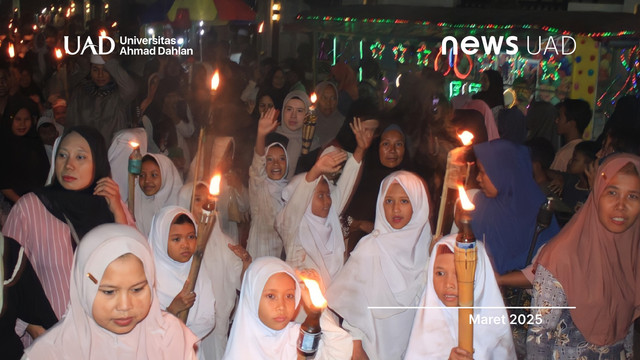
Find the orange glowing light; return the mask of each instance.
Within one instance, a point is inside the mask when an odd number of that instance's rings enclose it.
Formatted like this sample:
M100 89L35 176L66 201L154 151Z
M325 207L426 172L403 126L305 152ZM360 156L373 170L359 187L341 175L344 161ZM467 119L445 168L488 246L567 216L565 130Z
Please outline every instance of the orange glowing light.
M325 308L327 305L327 301L323 295L320 289L318 282L314 280L310 279L304 279L303 277L303 281L306 287L308 288L311 300L315 308Z
M263 33L264 24L264 20L263 22L261 22L258 29L258 33Z
M219 72L217 69L213 75L211 82L211 90L217 90L218 87L220 83L220 79Z
M209 188L209 191L211 195L215 196L219 195L220 191L221 175L219 174L215 174L211 180Z
M459 195L461 203L463 209L467 211L471 211L475 209L475 205L471 202L463 186L464 185L457 185L459 193Z
M34 31L37 31L38 28L37 25L33 25L33 27L32 27Z
M113 22L111 26L113 28L114 28L119 24L117 22Z
M310 100L312 104L315 104L317 100L317 96L315 92L313 92L310 96Z
M107 35L106 31L104 30L100 30L99 35L101 37L106 37Z
M140 146L139 143L138 143L134 141L130 141L129 143L132 148L134 148L134 149L139 147Z
M465 131L460 134L458 134L458 136L461 140L464 146L465 145L466 146L471 144L474 138L474 135L470 132L465 130Z
M15 51L14 46L11 42L8 47L8 53L11 59L13 59L15 56Z
M55 48L55 55L58 60L61 59L63 55L61 49L57 48Z

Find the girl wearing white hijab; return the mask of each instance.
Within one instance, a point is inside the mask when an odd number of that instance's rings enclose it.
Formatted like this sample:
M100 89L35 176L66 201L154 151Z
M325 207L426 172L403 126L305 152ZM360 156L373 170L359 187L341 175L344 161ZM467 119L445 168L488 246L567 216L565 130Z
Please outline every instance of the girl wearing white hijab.
M26 350L23 359L90 359L94 360L107 359L196 359L194 348L197 339L190 330L175 317L161 310L155 291L155 269L152 254L145 237L130 226L115 224L105 224L92 229L83 239L76 250L72 270L69 307L63 319L55 326L36 340L34 344ZM122 277L117 270L122 270L123 264L132 264L132 270ZM120 300L108 299L117 296ZM109 278L109 283L102 281Z
M128 160L133 150L129 142L139 143L140 149L140 153L144 156L147 152L147 135L144 128L133 128L122 130L116 133L108 150L108 157L111 168L112 179L118 184L122 201L126 202L128 198Z
M253 159L249 172L249 195L252 218L247 245L247 251L255 258L266 256L280 257L283 249L282 240L274 227L275 218L283 207L282 192L288 182L287 175L289 166L286 148L281 143L275 142L265 146L266 136L278 126L276 110L272 108L263 113L259 121L256 142Z
M245 250L221 230L220 221L216 221L204 253L201 271L205 271L211 280L215 297L215 326L212 333L201 340L200 350L207 360L213 360L222 359L226 346L231 314L236 304L237 292L240 288L243 270L251 264L251 258ZM204 182L199 182L196 188L196 194L194 198L194 218L200 219L202 211L202 207L208 197L208 185ZM180 198L180 206L187 207L191 200L192 185L188 184L183 187ZM219 210L215 214L219 218Z
M300 330L300 324L291 321L301 298L301 287L294 271L291 267L281 260L273 257L263 257L255 260L248 268L243 279L239 303L224 359L232 360L241 359L264 360L293 360L298 359L296 344ZM351 337L335 323L325 310L320 319L322 333L318 351L315 356L316 360L335 359L351 359L352 347ZM288 319L275 323L268 317L265 324L264 315L269 314L268 305L270 297L284 303L282 313L287 315ZM285 287L285 291L281 293L277 287L271 286L267 289L266 284L273 284L272 279L277 279L284 274ZM281 295L287 300L279 300Z
M425 270L428 260L428 245L431 239L431 231L428 219L429 213L428 197L422 180L415 174L405 171L397 171L386 177L382 182L378 197L374 230L371 234L361 239L349 259L328 289L327 298L329 306L344 319L343 326L354 338L354 356L362 355L363 350L371 360L383 359L388 360L401 359L408 344L411 327L416 311L411 309L368 309L369 306L405 307L416 306L421 296L426 278Z
M185 209L178 206L168 206L157 212L152 221L151 230L148 240L152 248L157 272L157 292L161 308L168 309L178 294L182 292L190 271L193 255L185 262L176 261L168 251L169 241L177 241L173 238L174 231L172 226L181 215L185 215L191 220L194 230L194 239L178 239L178 242L185 242L194 247L183 251L195 250L195 234L196 222L192 215ZM212 283L207 271L200 271L194 290L196 296L195 301L189 309L186 325L201 339L208 335L213 330L215 323L214 296Z
M137 181L138 186L135 187L135 216L137 228L145 235L149 234L153 217L157 211L166 206L178 204L178 194L183 184L181 178L177 169L173 163L167 156L160 154L146 154L143 158L143 170ZM160 184L155 185L155 191L143 190L147 183L156 175L152 172L146 175L145 168L145 163L153 163L157 164L154 171L159 169L160 177Z
M446 260L453 271L453 276L447 279L452 282L446 286L448 292L457 292L457 287L453 257L456 235L452 234L443 238L435 245L430 258L427 282L419 307L425 307L417 311L406 354L404 360L420 359L435 360L454 358L450 352L458 346L458 309L446 306L458 306L456 296L454 305L444 304L434 282L434 277L440 276L447 277L443 268L436 268L436 259L442 256L449 255ZM473 359L479 360L500 359L516 359L516 354L506 309L502 308L494 309L474 309L474 315L482 319L504 319L504 323L490 324L474 324ZM477 241L477 261L474 285L474 307L503 307L504 303L490 261L482 243Z

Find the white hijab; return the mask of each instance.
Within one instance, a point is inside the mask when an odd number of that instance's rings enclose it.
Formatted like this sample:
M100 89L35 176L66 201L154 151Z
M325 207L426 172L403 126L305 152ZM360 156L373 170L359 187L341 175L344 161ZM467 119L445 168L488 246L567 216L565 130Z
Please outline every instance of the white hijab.
M160 154L147 154L144 156L149 156L154 158L158 164L161 173L162 181L160 189L155 195L149 196L145 195L139 185L139 180L136 181L135 192L135 218L137 227L143 234L148 235L151 229L151 222L155 213L165 206L173 205L177 205L178 201L178 194L183 184L181 178L177 169L173 163L167 156Z
M154 288L155 270L152 254L145 237L132 227L118 224L104 224L93 229L82 239L76 251L71 272L70 303L66 313L62 320L38 339L25 352L29 359L95 359L194 359L196 355L194 349L197 339L189 329L172 315L161 311ZM140 259L144 266L145 275L152 292L152 299L149 314L128 334L117 335L99 326L92 317L92 308L101 278L109 264L119 257L130 252ZM94 283L87 275L89 272L99 283Z
M267 175L267 186L269 193L280 207L280 210L284 204L281 194L288 182L289 163L289 159L286 148L285 146L278 142L275 142L268 145L265 149L265 153L266 155L271 147L277 146L281 147L284 152L286 160L286 169L283 176L280 180L276 180L270 179Z
M284 329L277 331L268 327L260 320L258 312L262 292L267 281L274 274L283 272L291 276L296 285L295 302L297 307L301 297L301 293L297 278L292 268L280 259L273 257L262 257L254 260L245 273L242 285L239 303L226 351L223 359L233 360L238 359L266 360L285 359L293 360L297 358L296 344L299 332L299 325L291 321Z
M193 257L187 263L181 263L172 259L167 253L171 225L176 217L182 214L187 215L197 227L197 223L188 210L178 206L168 206L157 212L153 219L149 239L156 265L157 275L157 283L156 287L161 308L166 309L171 303L175 297L182 289L189 274ZM211 332L215 324L215 313L214 306L215 302L212 284L207 272L203 270L199 272L194 291L196 295L196 300L189 312L186 325L201 339Z
M405 171L396 171L385 178L381 185L377 201L376 218L373 232L361 239L345 265L328 289L327 296L329 306L351 324L362 331L374 345L377 341L373 319L384 319L405 311L404 309L386 310L367 309L368 306L415 306L420 298L426 277L425 270L428 260L428 247L431 237L428 198L422 181L415 174ZM383 206L385 194L393 182L399 183L408 195L413 209L413 215L408 224L402 229L393 229L386 219ZM408 334L407 324L397 330Z
M144 128L132 128L122 130L116 133L108 150L108 158L111 168L111 174L114 181L118 184L122 201L126 202L128 198L128 160L130 155L133 150L129 143L132 141L140 144L140 153L144 156L147 152L147 136Z
M447 308L439 299L433 284L434 270L436 255L440 246L446 246L454 253L456 235L452 234L442 238L434 247L431 255L427 283L419 306L430 308L419 309L416 315L405 359L431 359L436 360L448 358L452 348L458 347L458 308ZM474 324L473 352L473 358L478 360L501 359L515 359L516 355L510 325L506 324ZM474 285L474 307L503 307L504 303L489 259L482 243L477 241L477 261ZM490 318L509 319L505 308L498 309L474 309L474 315L483 318Z
M322 278L324 286L328 286L343 266L344 262L345 245L340 222L338 214L333 203L326 218L322 218L313 214L311 208L313 196L311 196L305 208L306 209L298 228L298 238L302 246L306 253L318 267L317 269ZM305 180L306 172L295 176L283 191L282 196L286 203L290 200L301 181ZM327 178L323 176L332 191L333 190L330 182Z

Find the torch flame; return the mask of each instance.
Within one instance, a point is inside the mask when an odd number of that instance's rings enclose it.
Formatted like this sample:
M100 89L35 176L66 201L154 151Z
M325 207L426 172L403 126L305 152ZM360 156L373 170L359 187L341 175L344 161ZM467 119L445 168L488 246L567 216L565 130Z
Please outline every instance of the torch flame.
M139 147L140 146L137 142L133 141L130 141L129 143L132 148L134 148L134 149Z
M310 279L303 279L304 284L308 288L311 300L315 308L325 308L327 305L327 301L323 295L320 289L318 282L314 280Z
M218 87L220 83L220 79L219 72L220 71L216 70L213 75L211 82L211 90L217 90Z
M466 146L471 144L473 139L474 139L474 135L470 132L465 130L465 131L460 134L458 134L458 136L461 140L464 146L465 145Z
M475 205L470 201L464 188L463 185L457 185L459 193L459 195L461 203L463 209L467 211L471 211L475 209Z
M55 50L55 55L57 59L61 59L63 55L61 49L57 48Z
M264 20L263 22L261 22L258 29L258 33L263 33L264 24Z
M15 51L14 46L11 42L8 47L8 52L11 59L12 57L12 60L15 56Z
M220 191L221 175L219 174L215 174L211 180L209 190L210 194L215 196L219 195Z
M317 100L317 96L315 92L313 92L310 96L310 100L312 104L315 104Z
M106 37L107 35L106 31L104 30L100 30L99 35L101 37Z

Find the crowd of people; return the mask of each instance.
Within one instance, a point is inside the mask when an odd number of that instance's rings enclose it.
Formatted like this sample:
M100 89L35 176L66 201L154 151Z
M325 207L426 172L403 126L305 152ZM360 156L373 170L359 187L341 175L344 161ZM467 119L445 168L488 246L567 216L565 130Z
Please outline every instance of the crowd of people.
M56 63L27 42L15 59L6 59L0 67L0 147L5 155L0 161L2 290L0 319L2 346L9 359L301 359L297 346L301 324L310 313L322 310L316 359L633 359L634 322L640 315L640 103L637 93L622 97L597 141L582 140L593 113L587 101L567 98L554 104L526 97L516 107L505 107L501 73L489 69L481 74L482 90L472 96L446 97L443 76L432 70L404 74L390 102L375 62L366 62L368 78L359 83L353 69L339 60L322 82L311 88L295 69L282 68L272 59L235 64L221 45L207 62L185 63L173 56L131 59L87 54ZM442 193L449 186L447 154L453 149L464 149L469 167L463 180L476 209L468 213L479 251L473 295L478 317L503 318L504 322L474 324L473 353L458 346L458 287L454 254L461 213ZM214 222L203 254L196 251L204 205L213 201L208 184L214 174L221 175ZM302 278L316 279L327 301L326 308L317 309ZM510 325L506 306L530 306L529 322ZM139 144L140 175L130 175L131 140ZM197 256L203 262L194 285L188 276ZM551 204L552 218L540 226L540 207ZM465 130L474 134L473 145L464 147L458 136ZM221 87L213 92L209 84L215 68L221 75ZM60 38L52 29L36 36ZM134 62L143 62L137 73Z

